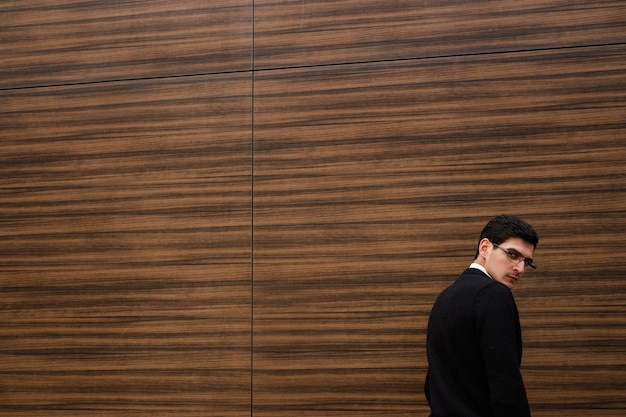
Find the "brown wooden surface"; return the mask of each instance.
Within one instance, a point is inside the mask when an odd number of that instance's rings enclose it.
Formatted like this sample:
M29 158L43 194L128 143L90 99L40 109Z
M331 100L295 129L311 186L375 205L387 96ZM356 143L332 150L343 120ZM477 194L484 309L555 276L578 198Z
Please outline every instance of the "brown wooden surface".
M622 417L626 412L626 299L622 281L626 264L620 250L626 242L626 34L626 4L621 1L297 1L160 0L103 2L12 0L0 2L0 416L49 416L426 416L424 335L426 319L435 295L471 262L478 231L491 216L504 212L520 213L538 228L541 238L536 258L540 268L516 289L526 345L523 368L534 417Z
M23 86L45 86L58 84L202 74L251 69L252 27L252 4L250 0L162 0L146 2L127 0L92 2L73 0L54 1L44 0L3 0L0 4L0 88Z
M4 416L127 416L132 415L249 416L250 378L251 169L250 164L251 107L249 98L250 76L214 76L8 91L2 94L0 141L0 288L0 414Z
M308 1L292 0L278 2L274 0L255 0L255 68L260 69L417 58L456 55L462 56L480 53L501 52L622 43L626 42L626 3L620 0L604 1L540 0L458 1L401 0L390 2L371 0Z
M428 312L437 293L471 263L478 232L491 216L504 212L518 213L537 226L542 239L535 257L541 268L524 280L518 295L527 346L524 371L535 416L623 416L626 366L625 294L622 283L626 262L616 249L626 245L626 148L625 137L626 67L624 46L582 50L523 53L457 58L277 71L258 74L255 81L254 338L254 416L331 416L428 415L422 388L425 371L424 335Z

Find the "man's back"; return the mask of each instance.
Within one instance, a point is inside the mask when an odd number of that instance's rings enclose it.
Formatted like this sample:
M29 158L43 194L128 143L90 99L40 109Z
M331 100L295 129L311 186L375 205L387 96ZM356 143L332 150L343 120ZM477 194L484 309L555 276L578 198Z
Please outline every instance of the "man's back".
M427 349L429 369L424 391L431 406L432 417L530 416L527 398L519 370L522 352L520 324L517 309L510 289L477 269L469 268L453 284L441 293L434 305L429 320L427 339Z

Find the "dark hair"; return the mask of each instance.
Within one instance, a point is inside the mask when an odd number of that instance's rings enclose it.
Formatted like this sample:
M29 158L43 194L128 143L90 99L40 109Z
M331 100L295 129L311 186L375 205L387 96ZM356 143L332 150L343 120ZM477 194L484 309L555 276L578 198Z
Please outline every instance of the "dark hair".
M493 243L498 244L502 243L510 238L520 238L536 247L538 243L538 235L532 226L519 217L512 215L502 214L490 220L483 229L479 238L479 243L482 239L486 238ZM475 257L478 257L479 252L477 248Z

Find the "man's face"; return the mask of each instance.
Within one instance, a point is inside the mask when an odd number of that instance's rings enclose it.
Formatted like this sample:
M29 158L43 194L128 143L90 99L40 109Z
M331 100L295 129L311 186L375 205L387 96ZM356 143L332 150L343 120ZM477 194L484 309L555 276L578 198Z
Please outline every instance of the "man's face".
M534 251L533 245L520 238L510 238L497 246L488 241L483 245L485 260L485 268L492 278L512 289L516 283L522 276L527 268L523 260L517 263L511 261L509 256L506 251L515 254L521 255L522 257L532 259Z

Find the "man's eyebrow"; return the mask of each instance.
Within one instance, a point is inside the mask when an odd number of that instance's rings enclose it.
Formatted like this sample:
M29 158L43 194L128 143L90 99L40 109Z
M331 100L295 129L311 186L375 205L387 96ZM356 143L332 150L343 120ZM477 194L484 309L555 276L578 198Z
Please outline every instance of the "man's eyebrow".
M509 248L508 251L519 255L523 256L520 252L513 248Z

